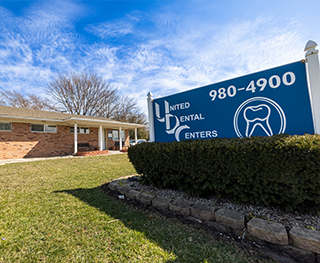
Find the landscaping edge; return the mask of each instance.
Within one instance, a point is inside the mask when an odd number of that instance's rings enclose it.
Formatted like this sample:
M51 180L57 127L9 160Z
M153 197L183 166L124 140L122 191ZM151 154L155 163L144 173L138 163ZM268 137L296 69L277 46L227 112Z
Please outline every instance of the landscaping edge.
M117 179L108 184L108 188L113 191L117 191L124 198L135 200L145 205L149 205L161 210L167 211L203 223L212 228L226 234L231 234L235 236L239 239L246 240L254 243L271 247L276 249L284 253L297 262L309 262L320 263L320 231L312 230L294 226L292 229L287 229L284 225L258 218L246 219L242 213L232 211L225 209L216 210L216 208L211 206L195 204L185 201L180 201L172 199L159 197L146 193L141 192L131 187L126 180L128 177Z

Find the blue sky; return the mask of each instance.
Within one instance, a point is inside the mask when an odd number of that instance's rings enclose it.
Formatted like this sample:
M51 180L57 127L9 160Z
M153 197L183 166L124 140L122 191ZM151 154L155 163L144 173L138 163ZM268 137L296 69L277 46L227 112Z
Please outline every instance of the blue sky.
M155 97L159 97L285 64L304 59L304 47L308 40L313 40L320 44L320 0L301 1L293 0L173 0L109 1L105 0L93 1L68 0L54 1L47 0L37 1L26 0L16 1L0 0L0 88L4 90L16 90L23 93L29 92L46 97L45 86L59 73L66 73L73 71L86 70L96 72L119 89L122 94L134 97L146 113L146 95L150 90Z

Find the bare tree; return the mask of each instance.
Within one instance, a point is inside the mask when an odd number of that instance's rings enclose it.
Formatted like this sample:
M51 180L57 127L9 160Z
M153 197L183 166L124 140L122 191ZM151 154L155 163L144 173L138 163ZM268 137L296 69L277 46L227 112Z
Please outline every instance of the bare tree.
M146 116L141 112L141 108L139 107L134 99L127 96L120 96L118 100L118 103L113 113L112 118L119 121L134 123L145 124L146 122Z
M117 94L117 90L95 73L79 72L81 73L74 73L63 75L59 75L55 80L48 84L47 89L48 93L51 95L53 100L72 114L95 116L101 116L103 111L103 117L111 118L112 114L117 106L118 95Z
M119 102L117 107L112 117L114 119L120 121L132 123L142 124L146 125L147 123L146 115L143 113L141 109L137 104L135 100L127 96L121 96L118 102ZM137 134L138 138L142 139L147 139L148 135L148 131L144 128L138 128L137 130ZM135 134L134 135L134 130L130 130L129 133L130 138L134 138Z
M34 94L28 93L25 95L19 92L15 91L8 91L0 90L0 105L5 106L9 106L13 107L24 108L40 110L51 110L55 111L58 109L54 106L53 106L50 100L41 98L41 97Z
M137 105L136 101L128 96L120 96L115 88L94 73L81 72L62 75L58 75L57 78L47 85L47 90L51 100L47 99L43 99L37 95L31 94L24 95L16 91L6 91L0 90L0 105L34 109L43 110L66 111L72 114L92 116L103 117L131 123L146 124L146 117L139 106ZM139 138L146 138L147 134L145 129L139 127L138 132ZM130 131L130 137L134 137L134 131ZM54 101L55 106L52 106Z
M53 100L67 111L73 114L103 117L113 119L124 122L143 124L146 124L146 116L142 113L141 109L133 99L127 96L119 96L117 89L105 81L95 73L81 72L62 75L59 75L55 80L48 84L47 89ZM139 138L145 138L147 133L144 129L138 129L138 134ZM130 135L134 134L133 130Z

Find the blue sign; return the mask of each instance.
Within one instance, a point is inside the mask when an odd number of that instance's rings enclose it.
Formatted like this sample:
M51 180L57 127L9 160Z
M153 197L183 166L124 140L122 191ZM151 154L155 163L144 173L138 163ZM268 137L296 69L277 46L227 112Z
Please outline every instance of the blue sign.
M112 131L108 131L108 139L112 139L113 138L112 135Z
M232 138L236 137L267 136L283 133L294 135L310 134L314 133L312 114L308 89L305 64L299 61L294 63L225 81L187 91L169 96L156 99L153 102L155 141L162 142L167 142L194 139L209 139L217 137L223 137Z

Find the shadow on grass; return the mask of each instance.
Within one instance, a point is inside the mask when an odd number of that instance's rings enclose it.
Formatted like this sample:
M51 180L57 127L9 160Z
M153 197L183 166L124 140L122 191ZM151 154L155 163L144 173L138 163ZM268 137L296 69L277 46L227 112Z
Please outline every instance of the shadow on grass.
M212 251L209 251L208 240L200 238L201 234L198 234L198 237L194 236L197 240L197 242L188 242L188 238L193 235L196 235L194 229L187 229L186 226L178 226L174 223L164 219L150 217L148 213L143 213L139 210L131 209L127 204L105 194L100 186L95 188L87 189L78 188L80 189L57 191L53 193L66 193L75 197L93 207L97 208L101 211L122 222L130 229L141 232L151 241L159 246L166 251L173 254L178 258L166 262L207 262L208 257L212 257ZM214 244L215 248L221 248L221 253L226 253L230 252L220 241ZM141 205L141 211L143 208Z

